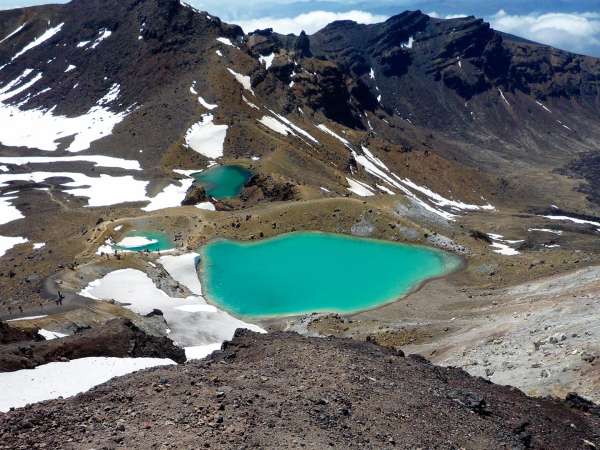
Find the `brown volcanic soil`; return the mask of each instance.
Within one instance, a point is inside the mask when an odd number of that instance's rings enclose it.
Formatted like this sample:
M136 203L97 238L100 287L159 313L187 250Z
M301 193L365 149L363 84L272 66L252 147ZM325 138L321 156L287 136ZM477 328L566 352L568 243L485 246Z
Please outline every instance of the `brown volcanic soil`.
M373 344L339 339L307 339L294 334L279 333L264 335L238 331L233 341L204 361L180 366L150 370L114 380L72 399L50 401L0 416L0 427L3 431L0 448L9 449L41 447L59 448L290 448L297 447L320 448L388 447L413 448L561 448L593 448L600 443L600 417L555 400L529 398L516 389L494 385L469 376L460 369L436 367L419 357L407 357ZM582 405L589 410L595 405Z

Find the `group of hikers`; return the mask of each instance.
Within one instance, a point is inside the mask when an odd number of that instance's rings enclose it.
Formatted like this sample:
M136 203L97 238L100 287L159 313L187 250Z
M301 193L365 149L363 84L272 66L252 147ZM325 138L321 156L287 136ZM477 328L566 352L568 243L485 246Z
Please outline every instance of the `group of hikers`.
M57 307L62 307L63 305L63 301L65 298L64 294L59 290L57 292L57 296L55 300L55 303ZM7 308L9 317L13 315L13 308L10 304ZM23 307L20 305L18 305L17 308L20 316L22 316L24 313ZM45 304L41 303L40 304L40 310L43 310Z

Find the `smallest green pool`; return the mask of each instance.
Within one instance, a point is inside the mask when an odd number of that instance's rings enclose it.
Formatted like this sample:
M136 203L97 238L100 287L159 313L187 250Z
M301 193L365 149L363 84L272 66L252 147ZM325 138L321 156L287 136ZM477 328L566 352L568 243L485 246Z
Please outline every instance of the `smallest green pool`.
M126 236L112 247L120 251L143 252L147 251L151 252L166 251L174 248L175 246L172 240L164 233L156 231L139 231L133 230L126 234Z
M192 174L192 177L200 183L205 189L208 195L216 199L222 199L233 198L239 195L247 181L253 176L252 172L240 166L232 165L224 165L210 168L202 172Z

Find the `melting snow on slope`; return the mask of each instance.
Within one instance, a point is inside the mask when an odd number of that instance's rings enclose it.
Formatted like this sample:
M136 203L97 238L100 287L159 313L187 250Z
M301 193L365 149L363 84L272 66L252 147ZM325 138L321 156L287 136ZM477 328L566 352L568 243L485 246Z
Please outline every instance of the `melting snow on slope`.
M16 29L1 40L0 39L0 44L1 44L17 34L27 25L27 22L25 22L25 23L21 25Z
M203 97L199 96L198 95L198 100L201 105L205 108L209 110L212 110L217 108L219 106L216 104L211 104L206 101Z
M250 76L243 75L236 72L229 68L227 70L229 71L242 86L245 90L247 90L253 94L254 96L254 92L251 86L251 81Z
M543 108L545 110L550 113L552 113L552 111L548 108L541 102L540 101L536 101L536 104Z
M347 183L348 181L349 186L348 190L359 196L364 197L371 196L375 195L373 188L366 184L360 181L352 179L353 178L346 177Z
M403 43L402 46L404 48L412 49L413 47L414 41L414 37L412 36L410 36L407 43Z
M86 391L115 377L152 367L176 364L171 359L146 358L115 358L97 357L77 359L66 362L56 362L43 365L31 370L22 370L0 374L0 412L6 412L12 407L19 408L31 403L39 402L60 397L67 398Z
M47 151L57 150L58 146L57 140L73 136L73 140L66 150L72 152L78 152L88 149L91 143L111 134L114 127L124 119L129 112L114 113L103 106L115 100L118 95L118 85L114 85L104 97L84 115L76 117L70 117L54 115L54 107L48 110L39 109L27 110L22 110L17 106L4 103L9 99L26 90L38 81L42 75L38 75L25 84L20 84L31 75L32 69L27 69L18 77L0 89L0 123L10 123L11 127L0 127L0 142L6 146L35 148ZM35 127L30 126L35 123Z
M317 127L322 131L337 139L350 149L352 149L352 147L349 141L331 130L324 124L317 125L319 126Z
M492 241L491 247L495 249L494 252L502 255L509 256L513 256L518 255L521 253L511 246L511 245L523 243L523 240L508 240L504 239L502 235L488 233L488 235Z
M563 231L559 230L548 229L544 228L529 228L528 231L531 232L544 232L553 234L558 235L562 235L563 233Z
M198 123L194 124L187 132L185 138L187 146L193 150L209 158L214 159L219 158L223 156L223 149L228 127L227 125L216 125L213 123L214 117L212 114L205 114Z
M502 99L506 104L510 106L510 104L506 98L503 92L499 87L498 89L499 93Z
M275 53L271 53L270 55L264 56L261 55L259 58L260 62L264 64L267 71L271 66L275 57Z
M104 29L100 31L100 34L88 49L93 49L97 48L100 43L111 36L112 35L112 31L105 29Z
M49 29L40 36L33 41L12 57L11 61L13 61L21 56L30 50L40 45L50 39L57 34L61 30L65 23L62 23L57 26Z
M180 184L170 184L161 192L156 196L150 200L150 202L147 206L142 208L142 210L149 212L167 208L177 207L180 206L193 182L193 179L180 180Z
M490 204L484 205L473 205L448 199L436 193L425 187L420 186L408 179L402 179L388 169L384 163L370 152L368 148L362 146L362 155L357 154L353 149L352 153L357 163L364 168L367 172L383 181L388 187L381 185L376 185L379 189L389 194L391 192L390 187L398 189L406 195L413 201L417 203L429 211L441 216L447 220L454 220L455 215L439 208L446 207L459 211L466 210L492 210L496 209ZM429 201L436 205L438 208L434 207L417 197L413 191L419 192L427 197Z
M273 117L271 116L264 116L260 119L257 119L257 121L266 127L280 134L285 136L289 135L293 133L290 128Z
M578 224L592 225L598 227L600 232L600 222L593 221L589 220L580 219L568 216L560 215L544 215L546 216L541 216L543 217L552 220L565 221L569 221Z
M196 270L197 262L200 256L198 253L186 253L188 254L163 256L157 260L161 264L174 280L180 283L189 289L194 295L202 295L202 289L198 274Z
M231 41L229 38L220 37L216 39L216 40L221 43L228 46L235 47L235 46Z
M239 320L209 304L201 296L196 295L185 298L177 298L171 297L156 287L151 279L143 272L133 269L125 269L112 272L102 278L91 283L82 291L81 295L94 299L114 299L133 311L140 314L147 314L154 309L161 310L172 332L169 336L179 345L183 347L196 347L211 344L220 344L226 340L230 340L237 328L245 328L258 332L265 332L259 327ZM178 279L192 291L200 290L197 284L189 282L196 273L195 257L188 257L177 261L166 262L164 266L167 271L173 272L173 278Z

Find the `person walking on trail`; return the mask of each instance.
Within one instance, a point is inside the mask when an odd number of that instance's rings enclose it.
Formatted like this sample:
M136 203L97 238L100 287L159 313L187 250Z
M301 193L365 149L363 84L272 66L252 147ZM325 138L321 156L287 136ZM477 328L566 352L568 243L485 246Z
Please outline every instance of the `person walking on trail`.
M63 301L65 297L64 296L61 292L62 291L58 290L58 294L57 303L56 301L57 306L61 306L63 305Z

